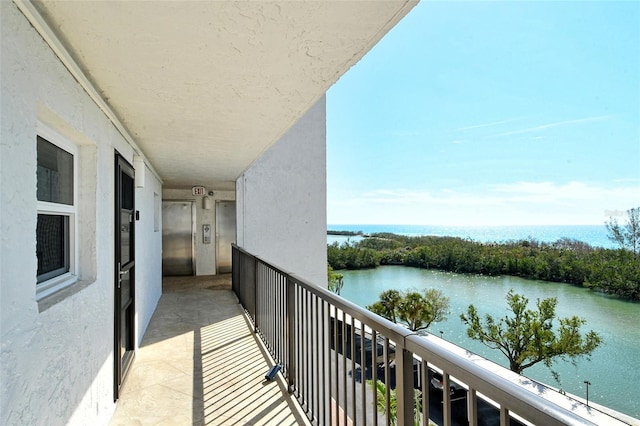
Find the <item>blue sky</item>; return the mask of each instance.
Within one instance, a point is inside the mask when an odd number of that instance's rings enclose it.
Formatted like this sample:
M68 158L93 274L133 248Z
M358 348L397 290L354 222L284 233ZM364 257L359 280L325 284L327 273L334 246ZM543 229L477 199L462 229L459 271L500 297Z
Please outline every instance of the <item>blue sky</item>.
M640 205L640 1L431 2L424 0L328 91L327 99L327 204L329 224L509 225L552 224L602 224L608 216Z

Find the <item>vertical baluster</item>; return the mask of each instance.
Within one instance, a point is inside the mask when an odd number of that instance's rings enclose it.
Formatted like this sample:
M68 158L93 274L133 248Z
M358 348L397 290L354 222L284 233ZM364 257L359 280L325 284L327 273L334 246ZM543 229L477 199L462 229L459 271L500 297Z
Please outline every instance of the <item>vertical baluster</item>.
M313 370L316 377L315 387L314 387L313 391L315 398L315 408L314 413L319 423L320 421L320 391L321 381L320 377L323 373L323 364L320 364L321 359L320 354L320 327L320 298L314 295L313 299L314 303L315 321L314 320L315 342L315 348L314 353L315 367Z
M280 317L284 320L285 316L285 289L285 283L284 276L280 273L279 280L279 313ZM286 353L284 349L287 343L285 330L286 324L283 320L280 323L280 355L281 365L285 366Z
M444 426L451 426L451 403L450 382L450 378L449 374L445 371L443 371L443 387L442 391L443 397L443 420Z
M269 330L269 338L271 350L270 351L272 355L274 352L275 342L274 335L275 317L275 313L273 310L274 306L272 302L274 283L274 278L275 272L271 269L264 271L268 281L268 290L264 297L268 310L269 320L268 318Z
M285 349L287 343L286 336L286 322L284 321L285 317L285 306L286 302L285 298L286 296L285 287L286 283L284 275L280 274L279 281L280 294L279 299L279 314L282 319L280 323L280 355L281 365L285 365L286 352Z
M272 322L273 356L277 363L278 357L279 340L278 337L278 324L279 320L278 311L278 273L274 269L272 272L272 292L270 296L271 307L272 317L273 318Z
M308 353L309 363L310 384L309 389L309 402L312 420L315 416L316 412L315 401L316 394L315 389L317 381L316 381L315 356L314 342L315 328L315 311L314 306L315 298L315 294L309 292L309 349Z
M262 301L262 323L261 327L264 335L264 339L267 343L268 350L271 351L271 341L270 337L271 323L270 307L268 301L270 290L270 268L263 265L261 269L261 286L260 288L261 292L260 296Z
M265 339L268 346L268 340L266 340L266 334L267 325L265 321L266 316L265 315L264 291L264 276L263 278L264 270L261 263L257 275L257 296L260 303L259 327L258 328L259 332L262 336L264 341Z
M346 313L342 310L342 372L343 396L344 402L341 406L343 407L343 425L347 425L348 398L347 371L346 353L347 335Z
M275 358L276 344L276 333L275 333L277 318L275 310L275 285L276 273L273 269L269 271L269 290L268 297L265 298L267 303L269 307L270 319L269 323L270 325L270 337L272 349L271 348L271 353Z
M276 362L280 362L281 359L280 354L280 349L282 344L281 337L281 318L282 318L280 310L281 304L281 275L279 272L275 272L274 277L274 317L276 318L275 325L275 344L277 349L276 354Z
M351 384L352 406L352 410L351 412L353 424L357 424L357 413L356 404L357 400L356 391L356 383L355 372L356 360L357 352L356 354L355 335L355 321L352 315L350 325L351 323L351 329L350 338L351 342L350 346L351 364Z
M305 313L305 318L304 322L305 326L305 348L304 352L305 360L305 394L306 410L308 414L311 409L310 387L312 380L310 366L310 335L309 337L311 324L310 323L311 316L310 313L310 292L305 289L304 293Z
M271 342L270 335L271 323L270 308L268 301L268 296L270 292L270 269L263 265L261 269L261 296L263 317L261 323L261 327L264 338L267 344L267 348L271 351Z
M396 342L395 348L396 352L395 355L396 369L395 376L396 380L397 414L397 420L398 424L413 424L414 416L414 385L413 362L413 354L405 349L399 342Z
M500 426L509 426L510 423L509 418L509 411L504 405L500 405Z
M298 380L299 384L298 388L300 393L301 401L304 409L306 410L304 402L306 398L306 384L307 380L305 364L306 359L305 356L305 342L306 334L305 330L306 324L305 318L306 306L304 302L305 296L305 290L301 287L299 287L299 306L300 318L299 323L300 343L298 351L299 355L300 374Z
M302 407L304 408L304 387L306 378L304 374L304 309L305 307L303 301L304 293L304 289L300 287L296 284L297 291L296 306L297 311L296 318L296 324L298 337L299 337L296 351L298 358L297 362L298 370L297 379L298 377L297 389Z
M277 361L277 325L278 321L277 310L277 295L276 291L277 285L277 272L274 270L270 270L270 284L271 290L268 298L268 302L270 306L270 311L272 316L271 321L271 337L273 349L272 350L272 355Z
M254 266L254 270L255 270L253 278L254 278L253 296L254 298L254 310L253 314L254 326L254 332L258 334L258 321L259 309L258 302L259 304L258 293L258 288L257 283L258 279L258 275L259 269L258 271L257 261L255 261Z
M470 426L478 426L477 398L477 393L475 389L470 387L468 391L467 398L468 421Z
M367 425L366 404L367 399L366 396L366 367L367 363L365 346L366 340L366 334L365 330L366 328L364 323L361 323L360 335L361 349L360 353L361 385L362 424Z
M287 370L288 392L293 394L296 381L295 373L296 369L295 361L296 357L295 353L296 341L297 339L295 335L295 289L291 279L287 277L287 285L286 289L287 293L287 334L288 336L287 341L288 349L287 360L289 364Z
M421 377L422 399L422 424L425 426L429 426L429 394L428 363L423 359L421 363Z
M386 422L387 426L391 426L391 420L389 416L388 407L390 407L390 377L389 354L389 341L388 337L384 337L384 343L383 350L384 348L383 356L385 367L385 401L387 409L386 414Z
M264 266L262 263L258 263L258 271L256 276L257 280L256 279L257 297L260 304L259 325L258 329L260 334L264 337L266 326L265 321L264 284Z
M372 412L373 426L377 426L378 415L377 412L377 391L378 371L377 344L378 338L376 330L372 330L372 381L373 385L372 394L373 403L372 404L373 410Z
M338 355L339 351L339 343L341 340L338 335L339 327L338 321L339 319L338 309L334 307L333 327L334 353L334 374L335 376L333 380L335 383L335 399L334 401L335 409L332 408L333 414L335 417L336 424L339 422L340 389L339 370L339 359Z
M257 322L259 310L258 303L257 294L258 286L257 269L257 265L258 261L253 258L249 266L252 272L250 272L251 276L252 284L251 290L253 299L253 316L255 324L254 324L257 330Z
M321 300L321 308L320 312L322 321L321 324L321 365L328 369L326 371L322 370L322 382L321 399L320 399L322 406L321 410L322 416L319 420L319 424L329 424L329 421L327 417L327 411L326 407L327 403L327 378L331 378L331 362L327 363L327 351L330 351L330 346L329 337L327 334L327 330L325 318L328 315L325 309L326 304L324 300ZM330 362L330 355L329 360Z

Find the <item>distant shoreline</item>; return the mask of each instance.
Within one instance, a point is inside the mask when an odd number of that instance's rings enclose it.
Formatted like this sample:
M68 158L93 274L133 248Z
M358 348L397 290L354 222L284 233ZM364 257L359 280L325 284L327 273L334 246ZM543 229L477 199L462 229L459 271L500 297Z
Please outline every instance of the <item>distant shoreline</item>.
M529 238L500 242L481 242L467 238L447 236L409 236L390 233L377 233L353 243L343 243L335 242L327 245L327 261L334 270L375 268L381 265L399 265L452 272L493 276L506 275L550 282L567 283L618 296L628 300L640 301L640 265L635 254L631 251L618 248L610 249L593 246L586 242L565 237L550 243L533 238Z
M542 242L551 243L563 238L567 238L585 242L596 247L615 248L616 244L609 239L604 225L548 225L514 226L510 225L498 226L447 226L413 225L368 225L362 224L351 225L329 224L327 233L330 243L332 239L347 238L356 238L369 236L378 233L391 233L407 236L447 236L458 237L486 243L516 241L525 239L529 240L534 239Z
M363 232L361 231L356 231L358 232L353 231L349 231L327 230L327 235L349 236L365 236Z

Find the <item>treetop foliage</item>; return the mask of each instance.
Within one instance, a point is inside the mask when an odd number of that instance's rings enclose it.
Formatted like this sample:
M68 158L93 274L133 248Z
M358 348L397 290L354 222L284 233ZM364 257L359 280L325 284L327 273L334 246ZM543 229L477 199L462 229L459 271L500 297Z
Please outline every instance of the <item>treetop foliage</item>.
M506 297L511 314L499 319L487 314L482 320L474 305L470 305L466 314L461 314L460 318L468 326L467 335L472 339L477 340L492 349L497 349L507 357L512 371L521 374L523 370L542 361L549 369L557 358L573 362L580 357L589 357L602 342L602 338L592 330L582 335L580 328L587 323L584 319L575 316L558 319L559 327L554 327L553 321L557 319L555 311L557 304L557 298L537 299L536 309L528 309L528 299L510 290ZM558 374L552 370L554 376L558 381Z
M619 224L616 218L610 217L605 223L608 233L608 238L618 244L620 248L629 250L635 255L640 255L640 207L627 210L627 219L624 225Z
M442 292L436 289L426 289L421 292L417 290L401 291L393 289L381 292L379 300L365 308L393 322L402 324L413 331L425 330L434 322L445 321L449 312L449 299L444 296Z
M382 265L401 265L429 269L435 269L453 272L489 275L508 275L547 281L568 283L615 295L629 300L640 300L640 260L631 250L595 248L583 242L565 238L552 243L545 243L532 239L485 244L462 238L426 236L412 237L381 233L351 244L333 244L328 246L328 262L335 270L373 268Z
M328 282L328 290L335 293L339 295L343 287L344 283L344 276L341 274L334 271L332 267L329 264L327 268Z

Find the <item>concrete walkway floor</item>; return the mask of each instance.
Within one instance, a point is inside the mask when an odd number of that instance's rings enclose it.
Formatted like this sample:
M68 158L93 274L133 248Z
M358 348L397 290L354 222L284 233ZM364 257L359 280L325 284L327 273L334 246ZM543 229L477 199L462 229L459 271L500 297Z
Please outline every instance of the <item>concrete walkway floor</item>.
M287 391L280 374L277 381L266 382L263 377L273 363L253 333L234 294L230 290L230 276L205 278L199 277L165 278L163 293L125 382L111 425L296 425L309 423Z

